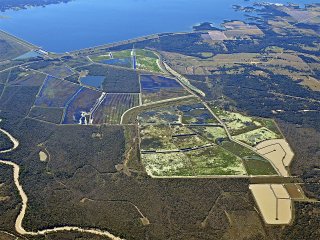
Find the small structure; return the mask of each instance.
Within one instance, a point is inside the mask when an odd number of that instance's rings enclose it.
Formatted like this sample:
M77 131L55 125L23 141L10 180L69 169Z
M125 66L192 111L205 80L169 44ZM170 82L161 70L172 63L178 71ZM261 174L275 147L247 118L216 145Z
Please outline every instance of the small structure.
M137 66L136 56L136 52L134 46L133 47L133 48L131 52L132 64L133 69L136 70Z

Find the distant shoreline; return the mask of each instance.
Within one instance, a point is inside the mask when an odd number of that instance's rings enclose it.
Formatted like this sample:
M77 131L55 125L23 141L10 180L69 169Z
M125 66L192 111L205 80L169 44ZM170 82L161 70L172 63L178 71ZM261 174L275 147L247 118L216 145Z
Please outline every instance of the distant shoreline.
M24 1L18 0L12 1L2 0L0 4L0 12L4 12L8 10L12 10L17 11L27 9L31 7L44 7L48 5L54 4L67 3L75 0L49 0L45 2L44 2L41 0L30 0ZM3 19L2 16L0 16L0 19Z

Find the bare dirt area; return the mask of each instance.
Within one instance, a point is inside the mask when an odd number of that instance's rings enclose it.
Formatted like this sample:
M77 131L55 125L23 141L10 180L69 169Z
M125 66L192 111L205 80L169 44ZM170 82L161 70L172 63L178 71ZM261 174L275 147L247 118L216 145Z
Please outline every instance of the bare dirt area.
M255 148L257 152L261 154L271 161L277 168L281 174L283 176L288 177L289 175L288 168L293 160L294 154L292 150L289 145L285 139L277 139L273 140L268 140L258 144Z
M48 156L47 155L45 152L41 151L40 150L39 155L40 161L44 162L47 161Z
M283 185L279 184L255 184L248 186L252 193L258 206L264 220L267 224L274 225L283 225L290 224L293 218L292 214L292 210L293 206L292 201L286 189Z
M302 188L299 184L292 184L288 183L290 184L285 184L284 187L285 187L287 191L290 196L290 198L296 201L300 201L307 200L309 199L306 197Z

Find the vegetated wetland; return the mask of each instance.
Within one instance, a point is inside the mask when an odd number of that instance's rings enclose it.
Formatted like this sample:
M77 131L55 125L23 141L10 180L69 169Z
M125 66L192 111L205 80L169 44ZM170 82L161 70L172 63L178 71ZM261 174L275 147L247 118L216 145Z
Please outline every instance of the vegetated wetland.
M319 5L307 5L305 9L294 5L266 4L242 9L248 13L255 10L260 12L247 19L250 24L239 21L224 22L225 29L217 30L209 24L201 24L193 32L164 34L120 44L91 48L63 54L47 53L28 43L4 33L0 33L0 86L1 163L0 168L0 237L39 239L98 239L104 236L113 239L289 239L319 239L319 190L318 186L319 172L318 154L319 144L319 93L308 82L309 78L318 79L319 71L318 46L320 16ZM21 209L20 196L24 199ZM88 76L88 82L80 81Z

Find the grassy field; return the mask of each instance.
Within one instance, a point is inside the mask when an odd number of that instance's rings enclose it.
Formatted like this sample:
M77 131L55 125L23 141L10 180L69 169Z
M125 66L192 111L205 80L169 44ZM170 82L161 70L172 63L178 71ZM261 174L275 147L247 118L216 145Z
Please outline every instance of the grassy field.
M191 130L197 133L197 134L211 142L218 143L223 139L227 139L228 137L226 132L224 128L219 126L197 126L195 127L190 127Z
M275 122L271 119L252 117L246 116L240 113L227 111L220 109L221 108L212 107L212 109L215 113L225 124L230 132L232 136L241 141L252 144L260 142L264 140L272 139L277 138L283 138Z
M3 76L3 80L7 79L7 84L18 86L41 86L46 78L45 74L43 74L36 72L28 70L25 70L17 67L12 69L8 70L1 74L7 75L8 76Z
M147 109L138 115L138 120L140 124L141 152L141 158L148 172L152 176L180 176L202 176L206 175L210 176L221 175L276 175L277 173L267 159L265 159L253 151L239 144L230 141L226 131L203 104L193 100L190 100L182 103L164 107ZM247 143L253 145L257 142L276 137L277 134L263 126L275 127L273 121L262 119L247 117L237 113L233 113L224 111L223 120L227 121L229 127L232 127L234 133L241 133L236 139ZM189 159L192 169L187 168L185 159ZM214 111L222 116L221 111ZM179 165L182 158L184 160ZM250 131L247 129L255 129ZM171 161L173 165L170 167Z
M152 176L194 176L194 173L190 162L183 153L175 152L176 153L156 154L142 154L141 157L142 161L145 166L147 173Z
M131 54L132 50L128 48L128 50L117 51L95 56L91 56L92 61L113 65L120 66L124 67L133 68L132 63ZM136 49L135 52L136 52L137 62L137 69L152 72L157 72L161 73L162 71L159 66L157 61L159 61L159 60L158 56L151 51L143 49Z
M238 135L234 136L234 140L235 139L253 146L257 145L257 144L266 140L277 139L281 138L281 135L275 133L268 129L264 127L257 129Z
M172 130L170 126L166 125L151 125L147 126L142 126L140 129L140 134L141 142L140 147L142 151L155 151L178 150L178 148L172 141Z
M214 175L246 175L246 170L243 165L241 158L233 154L218 146L213 146L213 147L187 152L186 154L190 159L192 163L196 175L200 176L207 175L209 176Z
M251 150L231 141L224 141L221 143L221 147L232 153L236 155L242 159L246 169L248 175L277 175L276 171L273 167L270 162Z
M246 171L240 158L226 151L218 146L214 146L206 148L192 151L184 152L156 153L141 154L142 161L145 165L147 173L152 176L170 177L179 176L190 176L188 177L205 176L230 175L245 175Z

